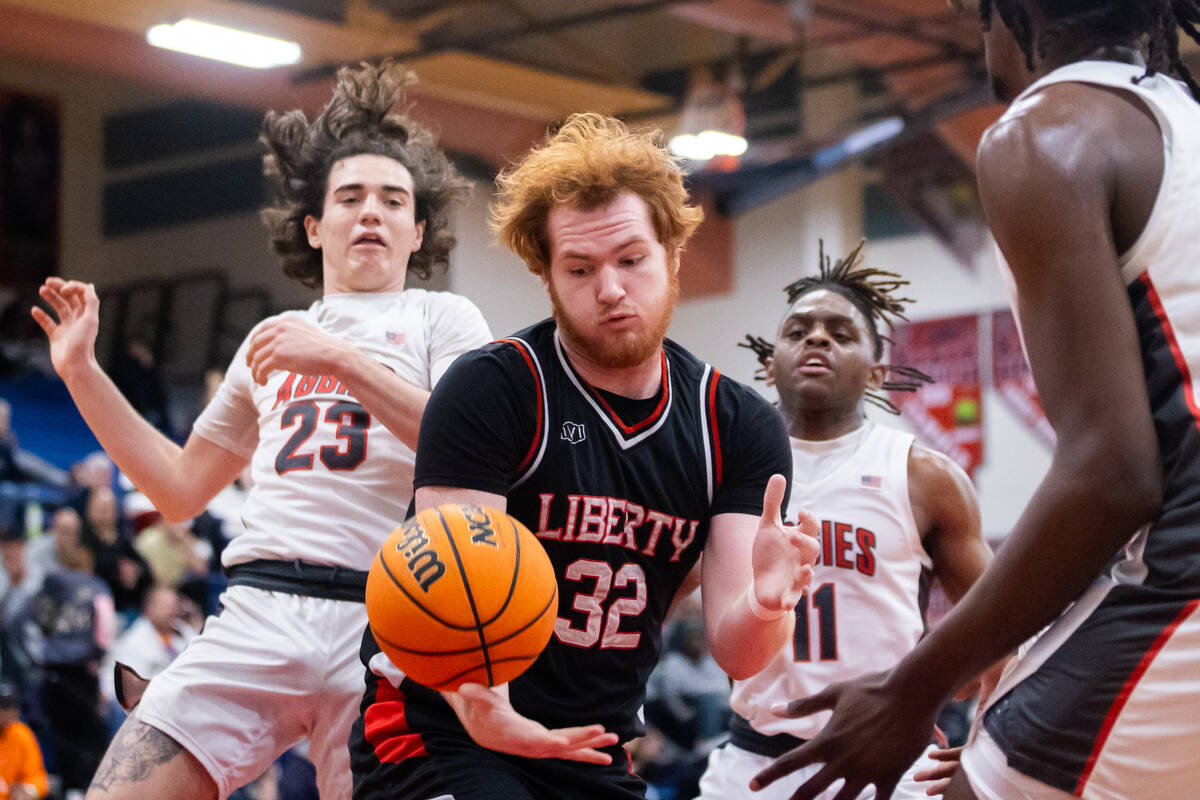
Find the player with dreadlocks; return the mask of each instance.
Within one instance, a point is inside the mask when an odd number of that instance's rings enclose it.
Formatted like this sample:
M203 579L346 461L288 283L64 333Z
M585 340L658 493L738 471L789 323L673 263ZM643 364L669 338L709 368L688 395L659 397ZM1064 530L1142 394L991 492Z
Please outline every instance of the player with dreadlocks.
M87 797L139 800L222 798L262 774L285 749L307 737L323 800L348 800L352 792L347 739L364 686L356 651L366 622L363 596L369 560L410 504L417 432L430 391L456 356L490 339L479 311L463 297L405 287L406 275L445 265L455 239L448 227L448 206L466 187L430 135L401 110L411 75L395 63L340 70L331 101L311 123L301 111L266 115L262 137L268 174L277 178L277 204L263 213L286 274L324 293L309 309L282 313L257 325L237 352L220 387L181 449L136 414L95 362L99 304L93 286L52 277L41 290L58 319L35 309L34 316L49 335L52 361L96 437L120 468L169 520L190 520L249 464L254 484L242 510L246 530L222 552L230 587L221 597L223 610L167 669L155 677L116 736L92 781Z
M923 745L940 702L981 666L1031 638L993 693L947 792L948 799L1193 797L1200 782L1200 690L1200 408L1195 380L1200 364L1200 216L1200 91L1179 57L1178 27L1197 39L1200 3L1188 0L993 0L981 8L988 68L1009 110L986 132L978 152L978 178L985 212L1015 289L1013 302L1039 395L1057 438L1050 469L988 571L942 624L889 673L842 684L790 706L796 716L833 708L832 720L814 740L782 757L756 779L763 785L812 762L826 765L794 795L810 799L839 777L846 778L845 798L870 783L885 797Z
M930 577L937 577L952 601L961 597L986 567L991 553L981 536L979 507L969 477L951 459L914 441L913 435L865 419L863 405L872 394L883 408L892 408L880 391L915 388L929 379L915 369L891 369L884 360L884 329L903 317L908 300L895 292L908 283L895 274L863 266L864 241L845 258L832 263L821 244L818 272L786 286L788 307L769 352L765 340L748 337L779 397L778 408L789 429L793 461L793 479L788 519L804 509L821 521L821 554L810 587L797 606L794 634L763 671L733 684L730 742L714 751L700 783L702 800L750 797L749 780L778 756L819 732L826 718L789 719L772 714L773 705L820 692L832 682L892 667L924 634ZM919 767L935 768L926 758L910 768L896 795L914 800L924 797L925 786L915 780ZM812 769L779 781L763 793L765 800L786 800ZM885 379L890 369L900 376L896 383Z

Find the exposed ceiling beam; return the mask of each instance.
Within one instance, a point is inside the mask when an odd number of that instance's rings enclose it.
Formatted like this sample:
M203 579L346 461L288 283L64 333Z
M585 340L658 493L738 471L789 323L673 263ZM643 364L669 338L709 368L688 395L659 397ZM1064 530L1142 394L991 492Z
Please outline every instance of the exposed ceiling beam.
M502 42L509 42L529 36L559 32L571 28L658 10L694 0L642 0L638 2L627 2L610 5L580 13L557 16L500 30L495 30L464 37L430 35L416 45L406 49L396 49L375 53L374 57L389 55L401 60L408 61L451 50L470 51ZM341 60L300 72L297 77L297 81L316 80L328 77L335 72Z

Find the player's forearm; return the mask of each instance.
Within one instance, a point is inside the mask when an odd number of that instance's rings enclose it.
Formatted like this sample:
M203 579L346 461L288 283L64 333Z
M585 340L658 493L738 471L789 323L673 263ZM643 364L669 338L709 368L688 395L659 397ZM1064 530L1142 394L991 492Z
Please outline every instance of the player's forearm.
M62 371L62 377L81 415L104 450L118 467L164 516L174 519L190 517L183 508L191 482L179 471L182 449L139 415L95 361L89 360Z
M383 365L356 349L349 348L346 357L341 359L333 372L360 404L392 433L411 449L416 449L421 420L430 393L408 382Z
M929 637L923 640L896 670L895 679L944 697L1049 624L1094 581L1114 555L1156 511L1159 491L1154 468L1140 478L1126 470L1120 480L1102 480L1101 475L1112 467L1093 464L1094 469L1072 469L1055 464L1008 539L979 580Z
M708 637L710 652L717 664L734 680L744 680L756 674L766 667L785 644L795 627L795 611L789 611L776 619L761 619L751 608L747 594L743 591L735 602L730 603L719 619L712 634Z

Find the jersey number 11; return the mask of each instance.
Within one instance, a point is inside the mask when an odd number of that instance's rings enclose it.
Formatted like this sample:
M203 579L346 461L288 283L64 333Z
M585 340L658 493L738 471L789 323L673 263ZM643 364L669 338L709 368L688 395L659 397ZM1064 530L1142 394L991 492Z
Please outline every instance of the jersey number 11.
M796 622L793 637L793 655L796 662L812 662L810 623L810 618L814 610L818 619L819 661L831 661L837 659L837 635L835 617L835 584L826 582L813 592L805 592L796 608ZM810 594L812 608L810 611Z

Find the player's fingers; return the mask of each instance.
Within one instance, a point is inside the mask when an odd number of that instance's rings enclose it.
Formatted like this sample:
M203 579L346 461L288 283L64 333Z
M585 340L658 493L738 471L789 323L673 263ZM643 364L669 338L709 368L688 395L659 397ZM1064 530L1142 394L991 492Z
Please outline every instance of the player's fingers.
M913 775L913 779L919 782L923 782L951 777L958 768L958 761L939 763L929 766L917 771Z
M957 763L961 758L964 747L961 746L952 748L941 748L933 750L928 753L929 758L938 761L952 761Z
M950 778L937 781L924 790L926 795L932 797L943 795L950 782Z
M826 764L797 788L790 797L790 800L811 800L822 795L828 787L838 779L837 770Z
M60 320L67 311L69 307L58 286L51 286L48 283L39 288L39 294L51 307Z
M766 523L782 527L782 520L781 516L783 499L786 493L787 483L783 475L774 473L769 480L763 495L763 505L762 520Z
M90 310L98 308L99 304L99 300L94 283L87 283L82 296L86 307Z
M260 385L265 385L273 368L273 363L274 349L273 345L266 345L257 352L251 365L252 376L255 382Z
M755 775L750 782L750 788L755 791L759 790L773 783L777 780L802 768L820 760L817 751L820 737L796 748L775 759L772 763Z
M805 565L798 568L793 584L792 591L787 594L787 603L788 607L793 607L799 602L801 597L810 585L812 581L814 573L813 566Z
M554 733L563 736L568 744L574 747L597 747L613 745L618 742L618 736L605 730L602 725L596 724L593 725L555 729Z
M580 762L601 765L608 765L612 763L612 758L609 754L593 749L581 749L579 750L570 750L555 756L559 758Z
M807 716L820 711L832 709L836 703L837 695L837 685L835 684L816 694L786 703L779 703L772 706L770 711L777 716L791 718Z
M31 308L31 315L34 320L43 330L48 336L52 334L57 326L48 314L36 305Z
M814 515L805 510L799 510L797 518L796 526L804 535L815 539L819 537L820 527L820 523Z

